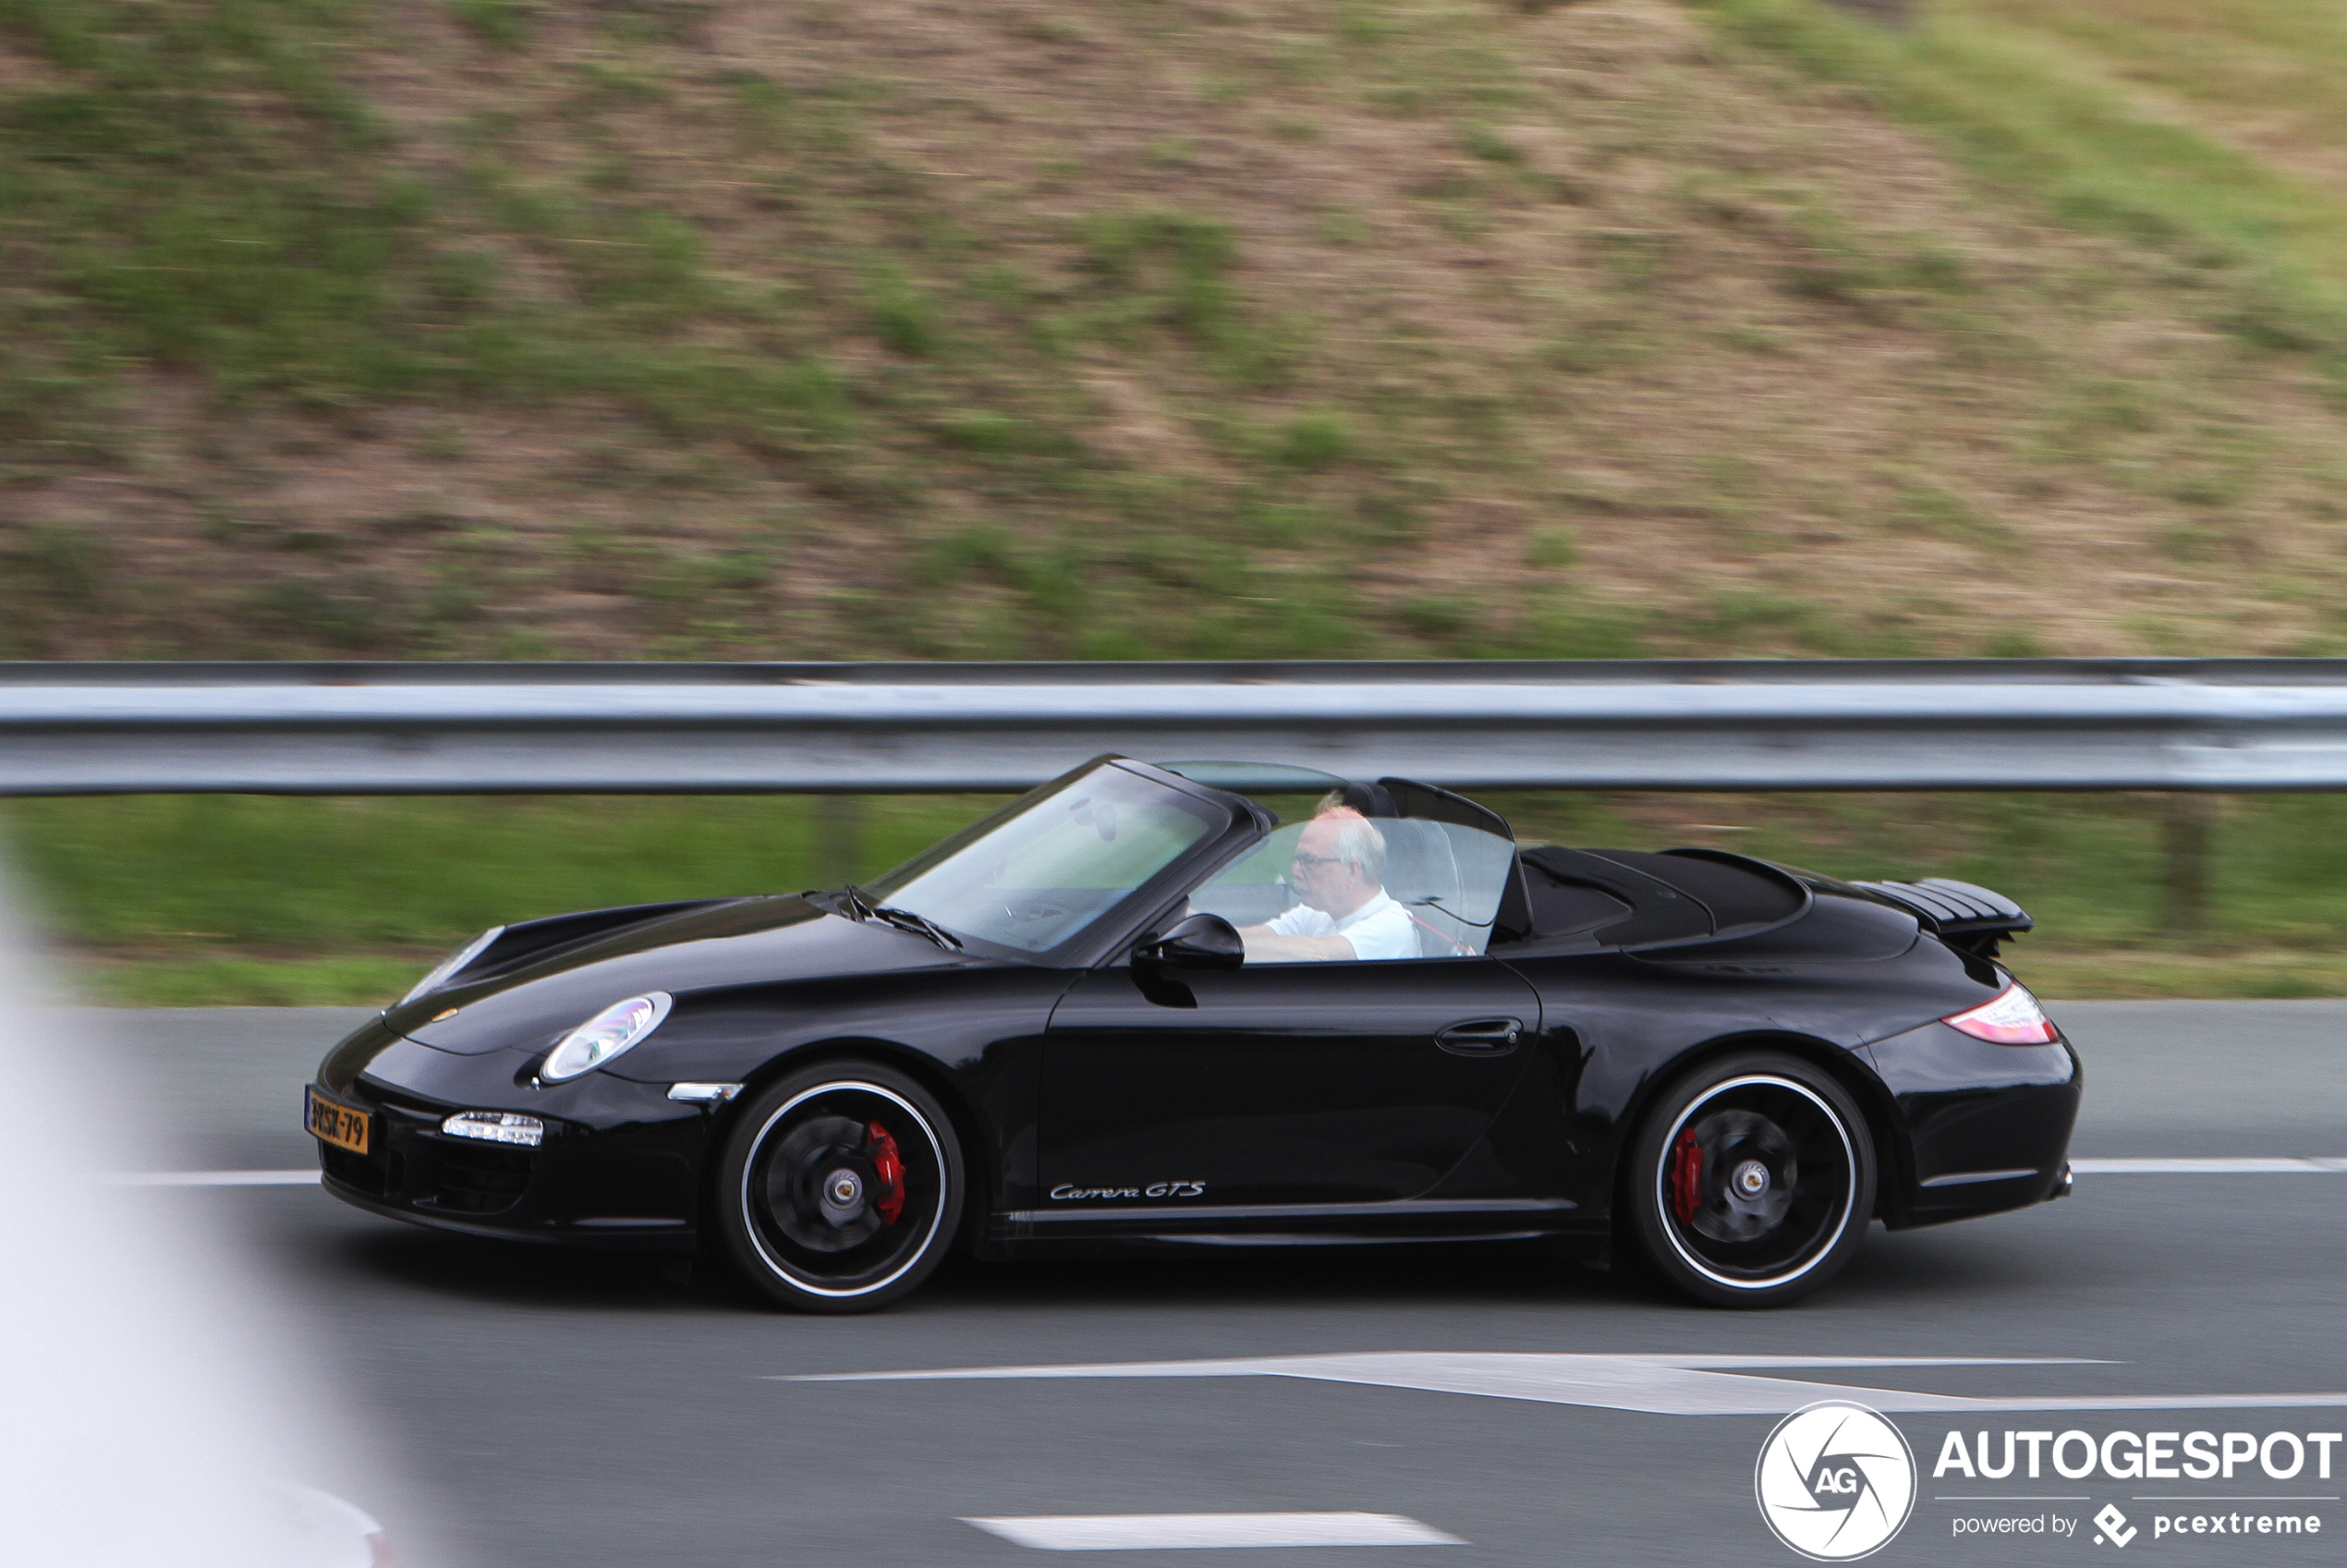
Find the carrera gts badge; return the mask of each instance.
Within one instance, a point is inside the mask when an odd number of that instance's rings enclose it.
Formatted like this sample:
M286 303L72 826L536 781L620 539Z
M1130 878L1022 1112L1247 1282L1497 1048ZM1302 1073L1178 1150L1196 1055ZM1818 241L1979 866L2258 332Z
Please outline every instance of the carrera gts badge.
M1053 1201L1088 1200L1118 1200L1146 1197L1154 1198L1202 1197L1205 1191L1203 1183L1193 1181L1167 1181L1155 1183L1143 1187L1097 1188L1064 1184L1052 1189L1047 1196Z

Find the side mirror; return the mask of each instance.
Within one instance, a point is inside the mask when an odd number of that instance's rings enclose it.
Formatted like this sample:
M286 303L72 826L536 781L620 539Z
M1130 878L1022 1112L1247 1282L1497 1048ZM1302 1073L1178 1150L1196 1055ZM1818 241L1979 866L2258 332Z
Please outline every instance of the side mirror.
M1169 967L1206 970L1229 970L1240 968L1245 959L1244 941L1230 921L1217 915L1199 913L1186 917L1167 931L1135 949L1136 962Z

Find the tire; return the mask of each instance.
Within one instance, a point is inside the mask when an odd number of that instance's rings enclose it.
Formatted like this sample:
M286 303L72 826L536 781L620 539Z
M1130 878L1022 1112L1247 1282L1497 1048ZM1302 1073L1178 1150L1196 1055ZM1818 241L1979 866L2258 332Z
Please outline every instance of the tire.
M1775 1052L1744 1052L1707 1064L1672 1085L1648 1114L1633 1144L1622 1205L1636 1254L1665 1283L1701 1303L1733 1308L1790 1305L1822 1285L1845 1266L1863 1240L1875 1203L1877 1173L1873 1141L1866 1119L1847 1092L1826 1072L1796 1057Z
M950 1120L931 1094L903 1074L867 1060L830 1061L787 1075L741 1107L721 1153L713 1196L717 1229L734 1263L760 1292L778 1305L810 1313L840 1314L875 1310L912 1292L933 1271L953 1243L964 1205L965 1179L961 1154Z

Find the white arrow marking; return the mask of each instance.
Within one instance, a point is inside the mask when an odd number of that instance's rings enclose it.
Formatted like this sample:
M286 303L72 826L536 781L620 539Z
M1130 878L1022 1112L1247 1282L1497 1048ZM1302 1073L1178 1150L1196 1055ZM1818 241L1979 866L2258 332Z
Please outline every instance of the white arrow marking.
M789 1376L773 1380L833 1381L1168 1378L1273 1376L1669 1415L1769 1415L1787 1413L1823 1399L1850 1399L1884 1412L2347 1407L2347 1393L2280 1393L2200 1395L1975 1397L1744 1375L1728 1368L1783 1368L2079 1365L2110 1364L2073 1358L1884 1357L1696 1355L1692 1355L1394 1352L1161 1362L1010 1367Z

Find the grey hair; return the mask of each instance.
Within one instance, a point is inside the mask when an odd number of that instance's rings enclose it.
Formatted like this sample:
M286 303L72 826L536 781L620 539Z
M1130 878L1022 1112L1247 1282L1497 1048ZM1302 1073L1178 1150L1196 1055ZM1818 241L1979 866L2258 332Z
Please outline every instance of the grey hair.
M1387 847L1384 835L1370 820L1351 809L1322 813L1337 822L1336 858L1359 863L1366 879L1372 883L1382 884L1387 863Z

